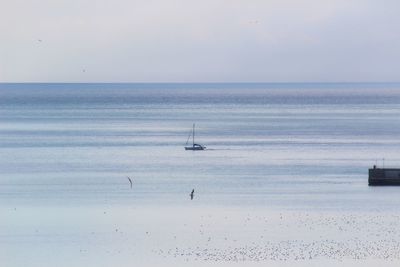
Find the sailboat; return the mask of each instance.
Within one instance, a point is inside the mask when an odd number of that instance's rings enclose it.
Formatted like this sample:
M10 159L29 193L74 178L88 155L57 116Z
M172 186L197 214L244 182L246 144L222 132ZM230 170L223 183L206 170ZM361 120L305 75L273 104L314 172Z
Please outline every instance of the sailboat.
M206 147L199 144L196 144L195 141L195 124L193 124L193 129L190 135L189 136L187 141L186 144L187 145L191 135L192 137L192 146L185 146L185 150L193 150L191 151L199 150L205 150Z

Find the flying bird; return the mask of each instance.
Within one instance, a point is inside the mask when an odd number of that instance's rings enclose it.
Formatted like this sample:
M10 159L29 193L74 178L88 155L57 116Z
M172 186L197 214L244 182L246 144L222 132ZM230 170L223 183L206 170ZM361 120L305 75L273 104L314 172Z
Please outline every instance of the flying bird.
M129 179L131 189L132 189L132 185L133 185L131 178L127 176L128 181Z
M259 24L259 21L257 20L253 20L248 22L251 24Z
M194 188L191 192L190 196L191 198L191 200L193 200L194 194Z

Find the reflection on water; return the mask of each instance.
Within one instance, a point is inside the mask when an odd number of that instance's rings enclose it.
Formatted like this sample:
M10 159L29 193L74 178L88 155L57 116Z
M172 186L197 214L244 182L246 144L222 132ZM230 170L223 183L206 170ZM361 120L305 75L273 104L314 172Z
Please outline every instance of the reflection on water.
M191 189L196 188L196 201L213 205L267 205L271 207L294 209L305 207L315 209L397 209L400 203L399 188L368 188L367 183L367 168L384 160L386 165L400 166L400 157L398 151L400 128L400 85L396 84L155 84L33 84L1 84L0 89L0 197L2 205L33 205L37 204L78 205L105 203L120 205L125 203L165 205L178 204L186 198ZM197 124L197 140L208 147L207 151L185 151L183 147L193 122ZM126 174L135 178L132 192L126 180Z

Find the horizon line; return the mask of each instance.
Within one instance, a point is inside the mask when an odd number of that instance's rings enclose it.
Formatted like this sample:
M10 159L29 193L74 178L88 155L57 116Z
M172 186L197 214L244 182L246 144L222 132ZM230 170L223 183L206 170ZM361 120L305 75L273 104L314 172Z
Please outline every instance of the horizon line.
M0 82L0 84L399 84L400 81L342 81L338 82L330 81L323 82L317 81L308 82L304 81L294 82L286 82L282 81L274 82L270 82L266 81L260 82L242 81L238 82L214 82L210 81L204 82L187 82L183 81L175 82L138 82L136 81L126 82L70 82L39 82L24 81L26 82Z

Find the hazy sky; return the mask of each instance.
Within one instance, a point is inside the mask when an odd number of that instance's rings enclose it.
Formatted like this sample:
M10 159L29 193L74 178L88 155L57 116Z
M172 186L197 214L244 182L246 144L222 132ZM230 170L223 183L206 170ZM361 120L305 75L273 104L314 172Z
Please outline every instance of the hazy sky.
M220 82L252 81L256 82L303 81L400 81L400 0L240 0L142 0L0 0L0 82L19 82L32 81L55 82Z

